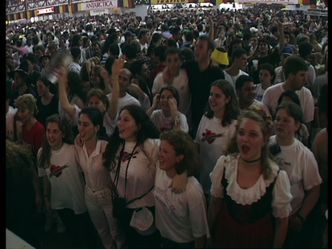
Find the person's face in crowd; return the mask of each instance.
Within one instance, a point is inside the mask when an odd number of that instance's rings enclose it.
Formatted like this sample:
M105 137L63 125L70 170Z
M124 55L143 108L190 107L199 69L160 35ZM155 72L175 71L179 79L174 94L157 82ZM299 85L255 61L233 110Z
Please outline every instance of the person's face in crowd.
M211 52L208 47L208 42L204 40L198 40L195 45L194 56L195 54L195 60L198 62L204 61L208 59L210 55L210 51Z
M98 72L97 68L93 68L91 71L91 77L90 75L91 80L90 78L91 85L97 88L99 88L101 85L101 77L99 71Z
M166 90L162 91L162 92L160 96L160 106L163 111L170 111L169 100L174 98L175 99L171 91L167 90Z
M46 137L51 149L56 150L60 149L63 143L63 138L64 134L62 132L59 127L59 124L55 122L50 122L47 124L46 131Z
M181 64L181 60L179 54L168 54L166 58L166 65L170 71L171 72L175 74L177 74L179 71Z
M238 90L238 97L241 102L245 103L248 105L249 105L253 102L256 95L256 85L253 83L255 82L247 81L249 82L245 82L245 83L242 87L242 88Z
M292 90L299 90L304 86L306 85L307 81L307 71L299 71L295 74L291 74L290 76L291 78L290 83L291 81Z
M264 55L268 54L268 50L269 50L268 44L264 42L260 42L258 46L258 51L259 51L261 55Z
M19 119L22 123L24 125L28 123L31 119L33 116L33 114L27 107L23 106L18 108L17 113Z
M47 67L48 63L49 65L50 59L47 57L43 57L43 59L41 61L42 67L45 67L43 68Z
M242 159L250 161L253 160L257 159L261 157L261 155L262 147L266 144L260 123L254 120L246 118L245 118L241 120L237 133L237 145L240 152L240 155Z
M25 80L24 79L19 73L15 73L14 75L14 79L15 85L19 87L24 85L25 84Z
M130 78L131 74L129 70L124 68L120 70L119 78L119 82L120 92L124 93L129 85L130 83Z
M89 99L88 104L89 107L96 107L101 113L105 113L106 109L106 107L99 97L95 96L91 96Z
M222 111L224 111L227 104L230 100L230 97L227 97L224 93L220 88L216 86L212 86L210 91L210 95L208 101L209 101L209 105L211 109L214 113L219 113Z
M259 72L259 79L261 83L271 84L272 82L272 77L271 73L267 70L265 69L261 69Z
M148 43L149 43L149 33L148 32L146 33L142 36L141 40L143 44Z
M41 58L43 55L43 51L41 49L37 49L34 53L37 58Z
M83 142L86 142L96 139L98 131L99 131L99 125L95 126L94 125L91 120L89 116L85 114L81 114L79 117L78 125L80 137Z
M247 65L247 57L248 59L247 55L244 54L242 55L238 58L235 58L234 62L238 67L239 69L244 70L245 70L245 69Z
M289 115L287 109L279 109L276 114L275 119L275 128L276 136L282 139L287 140L294 137L296 133L300 126L299 122L296 121L293 117Z
M120 114L118 119L117 124L119 131L119 137L125 140L126 141L136 141L136 136L139 129L139 125L138 125L133 117L128 111L129 110L122 110Z
M45 86L44 82L40 80L38 80L37 83L37 91L39 96L42 97L49 93L49 88Z
M161 140L159 151L159 165L160 169L167 171L165 172L170 172L172 176L173 175L176 174L176 166L183 160L184 156L185 155L177 155L173 145L172 145L166 140Z
M285 44L288 44L290 40L290 38L289 34L284 34L284 40Z

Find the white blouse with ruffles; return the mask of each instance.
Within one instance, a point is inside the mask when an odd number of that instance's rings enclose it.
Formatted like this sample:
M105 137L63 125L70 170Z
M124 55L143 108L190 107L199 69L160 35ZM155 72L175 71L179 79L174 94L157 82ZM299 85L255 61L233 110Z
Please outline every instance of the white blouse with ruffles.
M272 213L274 217L280 218L284 218L289 216L291 212L291 204L292 196L290 190L290 183L286 172L282 170L278 171L279 167L274 161L270 161L272 171L271 175L268 179L264 179L262 174L257 181L252 187L245 189L241 188L237 182L238 162L239 156L229 155L227 156L221 156L218 160L213 170L210 174L211 181L212 183L210 192L213 197L218 198L223 198L223 188L222 181L224 169L225 167L225 177L228 181L228 185L226 191L233 201L241 205L249 205L260 200L265 193L268 186L273 183L276 175L278 174L272 194L273 198L272 203Z

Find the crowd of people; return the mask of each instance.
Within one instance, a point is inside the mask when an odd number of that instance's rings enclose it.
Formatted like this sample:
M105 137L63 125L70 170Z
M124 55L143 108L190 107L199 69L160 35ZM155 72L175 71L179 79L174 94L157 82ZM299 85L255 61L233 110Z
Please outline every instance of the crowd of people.
M69 233L71 248L86 249L163 248L327 248L327 160L328 134L327 130L328 22L325 17L311 16L298 11L282 11L280 6L256 5L244 10L221 10L183 9L150 13L144 18L130 14L75 17L21 24L12 24L6 27L6 125L7 227L35 247L40 248L39 239L35 232L38 217L42 217L45 233L55 226L58 232Z

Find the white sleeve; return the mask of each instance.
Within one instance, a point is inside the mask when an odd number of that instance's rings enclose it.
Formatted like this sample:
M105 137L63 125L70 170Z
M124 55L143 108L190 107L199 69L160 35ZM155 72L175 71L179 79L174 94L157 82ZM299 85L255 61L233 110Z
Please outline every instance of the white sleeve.
M199 123L199 125L196 133L195 142L198 143L199 143L201 131L202 129L203 123L206 123L204 122L205 118L205 115L203 115Z
M292 208L291 207L291 203L292 197L290 187L290 182L287 174L284 170L280 170L276 180L275 185L273 190L272 211L274 217L280 218L284 218L289 216L291 212Z
M272 108L271 101L271 97L270 90L271 89L267 88L264 93L262 98L262 102L268 109L271 115L275 114L274 113L273 106Z
M39 148L39 149L37 153L37 171L38 177L43 177L47 175L46 171L44 167L39 167L39 160L42 152L42 148Z
M313 121L314 117L314 114L315 106L313 97L310 91L311 90L305 89L306 90L306 94L303 105L304 115L304 122L307 123Z
M159 93L162 83L162 73L158 73L153 82L152 88L151 93L152 91L153 96L157 94L158 93Z
M225 156L221 156L217 161L215 166L214 168L210 174L211 184L212 182L210 192L211 196L219 198L223 198L224 196L223 191L222 180L224 172L225 164Z
M180 130L184 132L188 133L189 129L189 128L186 117L183 113L179 113L180 119Z
M210 237L207 219L206 204L205 197L203 191L201 187L197 181L193 181L193 184L189 187L187 184L187 196L189 212L189 217L193 235L193 237L197 238L201 237L205 235L208 237Z
M304 188L305 190L309 190L318 185L322 183L322 179L319 173L318 166L317 162L312 152L308 149L307 151L306 149L306 156L304 161L303 178L303 182Z

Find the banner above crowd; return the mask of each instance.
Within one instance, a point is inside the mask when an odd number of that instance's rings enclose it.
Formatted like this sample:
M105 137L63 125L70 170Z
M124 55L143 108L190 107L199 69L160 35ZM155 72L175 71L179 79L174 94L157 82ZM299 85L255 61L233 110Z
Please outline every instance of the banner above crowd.
M239 5L240 4L257 3L262 3L273 4L271 3L278 4L298 4L299 2L299 0L258 0L260 1L256 0L238 0Z
M104 9L113 8L118 6L118 1L116 0L109 0L105 1L100 1L90 2L80 3L78 9L80 10L78 11L89 10L93 10Z

